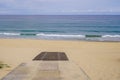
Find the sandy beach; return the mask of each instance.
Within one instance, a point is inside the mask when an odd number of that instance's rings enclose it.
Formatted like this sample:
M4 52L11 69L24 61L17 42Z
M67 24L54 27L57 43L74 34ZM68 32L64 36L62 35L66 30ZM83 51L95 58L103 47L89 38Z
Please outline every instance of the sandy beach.
M17 66L21 63L26 62L32 61L33 58L41 52L46 51L51 51L56 52L54 51L61 52L65 52L69 59L71 61L75 63L85 71L91 79L92 80L120 80L120 42L97 42L81 41L77 41L53 40L38 40L20 39L0 39L0 61L10 66L10 68L6 68L0 69L0 79L3 77Z

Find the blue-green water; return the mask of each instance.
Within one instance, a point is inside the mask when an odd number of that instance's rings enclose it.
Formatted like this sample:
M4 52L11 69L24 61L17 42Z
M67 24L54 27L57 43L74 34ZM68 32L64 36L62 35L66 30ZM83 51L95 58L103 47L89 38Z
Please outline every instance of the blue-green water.
M88 40L105 41L120 41L120 16L118 15L68 15L31 15L27 16L13 15L1 15L0 18L0 37L3 38L27 38L44 39L57 39L74 40Z

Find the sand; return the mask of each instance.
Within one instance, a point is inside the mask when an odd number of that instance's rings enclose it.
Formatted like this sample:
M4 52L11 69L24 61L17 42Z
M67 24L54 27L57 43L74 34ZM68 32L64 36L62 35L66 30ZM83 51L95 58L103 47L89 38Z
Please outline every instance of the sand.
M4 76L21 63L26 62L32 61L33 58L41 52L45 51L64 52L65 52L69 59L69 60L73 62L83 69L88 75L91 79L92 80L120 80L120 42L97 42L79 41L71 41L47 40L38 40L20 39L0 39L0 61L1 61L9 65L10 67L11 68L6 68L0 69L0 78L4 77Z

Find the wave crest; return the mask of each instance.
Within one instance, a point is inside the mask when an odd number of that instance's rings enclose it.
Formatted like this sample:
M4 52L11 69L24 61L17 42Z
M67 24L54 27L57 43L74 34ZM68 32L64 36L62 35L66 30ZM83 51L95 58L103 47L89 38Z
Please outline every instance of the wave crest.
M40 33L42 34L37 34L37 36L44 36L48 37L46 36L51 37L67 37L78 38L76 37L84 38L86 36L82 35L68 35L56 34L46 34Z
M3 32L5 33L0 33L0 35L12 36L19 35L21 34L19 33L9 33Z
M113 38L112 37L114 38L117 37L120 37L120 35L105 35L101 36L104 38L109 37Z

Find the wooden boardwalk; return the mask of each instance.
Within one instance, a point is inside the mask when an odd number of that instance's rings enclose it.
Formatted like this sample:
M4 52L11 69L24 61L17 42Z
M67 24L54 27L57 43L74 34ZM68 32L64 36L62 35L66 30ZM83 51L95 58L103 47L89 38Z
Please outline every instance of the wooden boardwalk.
M7 75L2 79L0 80L90 80L89 78L82 69L72 62L69 61L65 53L63 52L42 52L42 53L36 56L33 60L33 61L27 63L23 63L21 64Z
M84 71L80 69L77 65L72 62L68 61L34 61L27 63L23 63L21 64L15 69L7 75L2 79L0 80L90 80L88 76L84 73Z
M40 54L36 56L33 60L37 60L50 61L67 61L68 59L68 58L64 52L41 52Z

